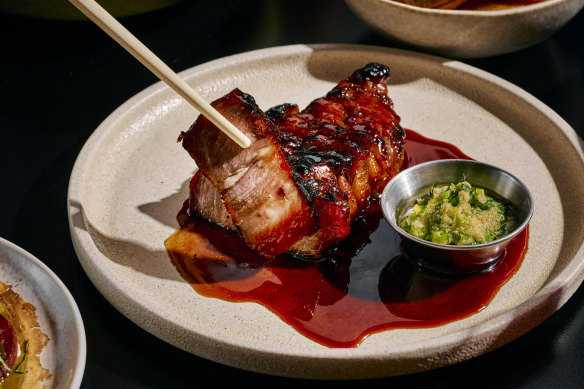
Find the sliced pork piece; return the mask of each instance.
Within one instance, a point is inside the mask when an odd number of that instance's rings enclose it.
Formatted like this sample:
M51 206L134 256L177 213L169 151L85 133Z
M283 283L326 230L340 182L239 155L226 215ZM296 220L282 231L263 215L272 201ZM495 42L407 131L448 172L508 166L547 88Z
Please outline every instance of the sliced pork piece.
M183 146L197 163L201 172L217 190L233 223L237 228L246 244L253 250L266 257L273 257L288 250L296 241L314 230L316 220L311 208L292 178L287 164L273 138L274 125L257 106L253 98L237 89L212 103L214 107L251 139L251 147L244 149L240 147L201 115L186 133L181 134ZM216 221L226 219L222 213L221 216L211 215ZM217 202L210 193L207 201ZM195 186L194 191L205 190Z

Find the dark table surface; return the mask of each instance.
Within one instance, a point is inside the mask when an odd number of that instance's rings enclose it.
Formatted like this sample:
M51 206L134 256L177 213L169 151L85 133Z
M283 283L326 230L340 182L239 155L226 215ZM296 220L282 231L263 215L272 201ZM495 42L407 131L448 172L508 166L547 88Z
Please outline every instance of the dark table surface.
M82 388L163 388L244 386L263 387L333 387L346 386L438 388L464 387L485 388L584 388L584 288L580 288L564 306L532 331L498 350L456 365L412 375L354 382L318 382L261 375L221 365L184 352L150 335L127 319L109 304L94 287L79 264L70 239L66 209L68 180L76 157L93 130L115 109L127 99L158 80L92 23L38 20L0 13L0 213L0 236L24 248L43 261L61 278L76 300L84 321L87 338L87 360ZM177 72L220 57L256 49L298 43L350 43L393 46L351 13L344 3L338 0L303 1L216 0L207 2L189 1L161 11L122 19L123 23ZM551 37L528 49L499 57L462 61L501 77L524 89L550 107L569 123L580 136L584 135L584 11Z

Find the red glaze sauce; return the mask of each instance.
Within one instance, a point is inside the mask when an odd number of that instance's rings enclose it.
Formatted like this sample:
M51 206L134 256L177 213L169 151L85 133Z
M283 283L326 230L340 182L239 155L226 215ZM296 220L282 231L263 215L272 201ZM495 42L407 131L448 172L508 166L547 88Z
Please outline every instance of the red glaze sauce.
M283 255L268 263L245 247L237 236L201 220L190 218L183 208L178 217L181 228L165 242L171 260L181 274L199 294L233 302L255 302L263 305L305 336L328 347L356 347L371 333L398 328L416 328L438 326L472 315L485 307L504 283L518 270L527 249L527 230L518 235L510 244L498 264L490 271L463 277L451 278L432 274L422 270L401 249L401 238L382 218L379 206L375 202L352 226L352 232L336 249L333 259L314 264L305 262ZM454 146L426 138L408 129L405 146L408 166L430 160L453 158L470 158Z

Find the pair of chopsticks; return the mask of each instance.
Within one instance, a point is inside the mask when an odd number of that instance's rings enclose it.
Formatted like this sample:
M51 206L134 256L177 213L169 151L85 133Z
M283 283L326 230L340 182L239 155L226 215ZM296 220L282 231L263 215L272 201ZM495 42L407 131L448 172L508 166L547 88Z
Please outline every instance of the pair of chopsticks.
M109 13L93 0L68 0L76 7L151 71L198 110L217 127L221 130L240 146L246 149L250 144L250 140L238 129L209 104L182 79L133 35L126 29Z

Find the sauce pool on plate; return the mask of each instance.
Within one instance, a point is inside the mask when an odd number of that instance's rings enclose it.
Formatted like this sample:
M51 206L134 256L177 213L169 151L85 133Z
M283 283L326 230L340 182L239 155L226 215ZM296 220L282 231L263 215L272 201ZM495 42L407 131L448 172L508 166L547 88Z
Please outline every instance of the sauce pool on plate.
M356 347L369 335L381 331L399 328L421 328L443 325L479 312L488 304L500 288L519 269L527 249L527 229L514 238L498 263L492 270L463 277L442 277L422 270L402 250L400 237L382 217L378 202L373 202L354 223L349 237L338 245L331 259L316 263L306 263L287 255L282 255L268 263L247 248L236 235L199 219L189 217L184 206L178 216L180 228L164 242L172 262L182 276L199 294L232 302L255 302L264 306L306 337L328 347ZM436 159L470 158L453 145L426 138L408 129L405 145L408 166Z

